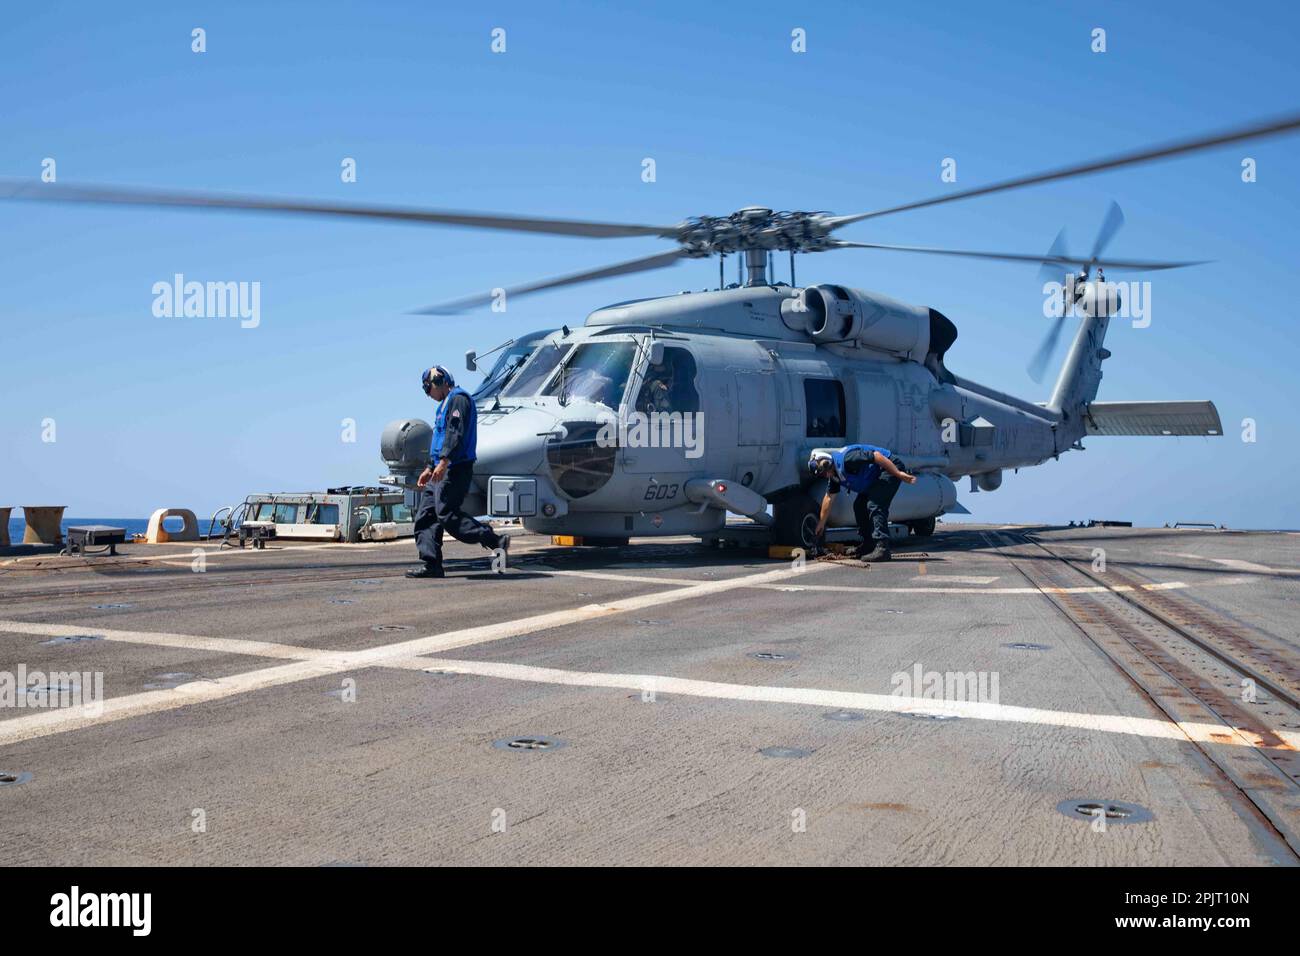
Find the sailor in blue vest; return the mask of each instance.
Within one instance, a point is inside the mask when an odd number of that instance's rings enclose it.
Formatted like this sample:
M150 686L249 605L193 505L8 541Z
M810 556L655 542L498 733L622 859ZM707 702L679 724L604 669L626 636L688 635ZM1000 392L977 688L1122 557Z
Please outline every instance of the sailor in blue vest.
M435 366L422 373L422 388L428 396L438 402L428 465L417 479L420 492L414 523L416 544L423 567L405 572L408 578L441 578L445 576L442 560L442 540L444 531L463 542L480 544L489 550L507 552L510 540L460 510L472 481L477 439L476 408L470 394L456 385L450 373L443 366ZM503 561L496 566L499 574L505 566Z
M863 541L857 553L863 561L885 561L891 558L888 515L889 507L902 482L913 484L917 478L905 471L903 462L885 448L868 444L852 444L839 449L815 451L807 463L810 475L828 480L827 491L821 506L815 534L820 538L824 533L835 495L844 487L855 493L854 512ZM868 540L874 546L867 552Z

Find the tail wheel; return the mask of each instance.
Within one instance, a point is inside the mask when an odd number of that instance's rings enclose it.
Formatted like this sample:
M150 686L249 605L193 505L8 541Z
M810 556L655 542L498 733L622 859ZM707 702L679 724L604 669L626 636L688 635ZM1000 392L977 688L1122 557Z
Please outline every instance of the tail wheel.
M920 537L927 537L933 534L936 526L936 518L932 516L928 518L907 523L913 535Z

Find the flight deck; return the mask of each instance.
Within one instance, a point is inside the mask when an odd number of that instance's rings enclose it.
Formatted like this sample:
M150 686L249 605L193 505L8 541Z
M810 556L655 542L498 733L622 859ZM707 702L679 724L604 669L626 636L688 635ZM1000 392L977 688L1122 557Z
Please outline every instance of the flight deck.
M0 853L10 865L290 864L295 865L459 864L1294 865L1300 862L1300 533L942 524L931 538L903 541L888 564L771 558L765 549L709 548L691 539L636 540L622 548L559 548L542 535L517 535L505 574L491 573L488 553L449 541L446 580L406 580L415 551L410 540L346 545L278 542L244 551L200 543L124 547L117 556L0 558L0 672L49 675L45 707L37 696L0 709ZM50 696L102 681L102 699L82 706L48 706Z

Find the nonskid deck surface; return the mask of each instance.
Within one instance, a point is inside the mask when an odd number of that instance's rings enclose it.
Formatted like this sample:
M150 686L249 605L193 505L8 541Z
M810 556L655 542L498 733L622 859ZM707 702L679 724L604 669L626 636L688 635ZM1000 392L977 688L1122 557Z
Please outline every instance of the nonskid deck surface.
M1300 854L1300 534L943 525L933 538L905 543L889 565L771 560L759 551L706 549L687 539L637 541L622 549L561 549L534 535L517 538L506 574L491 573L485 551L451 543L446 581L410 581L411 541L355 546L282 544L243 552L207 545L129 546L120 558L0 560L0 673L41 672L67 684L103 682L103 707L0 707L0 770L25 782L0 785L0 851L9 864L863 863L868 864L1296 865ZM1112 808L1104 823L1068 801Z

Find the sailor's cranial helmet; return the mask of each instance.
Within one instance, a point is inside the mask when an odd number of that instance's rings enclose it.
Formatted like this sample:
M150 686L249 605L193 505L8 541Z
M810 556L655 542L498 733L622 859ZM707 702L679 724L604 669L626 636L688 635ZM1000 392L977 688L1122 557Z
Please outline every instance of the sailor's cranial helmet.
M446 368L439 365L435 365L425 370L422 375L422 389L427 396L434 386L445 386L450 387L454 386L454 379L451 374Z
M834 463L829 452L819 450L812 453L808 461L807 467L810 474L815 475L819 475L825 465Z

